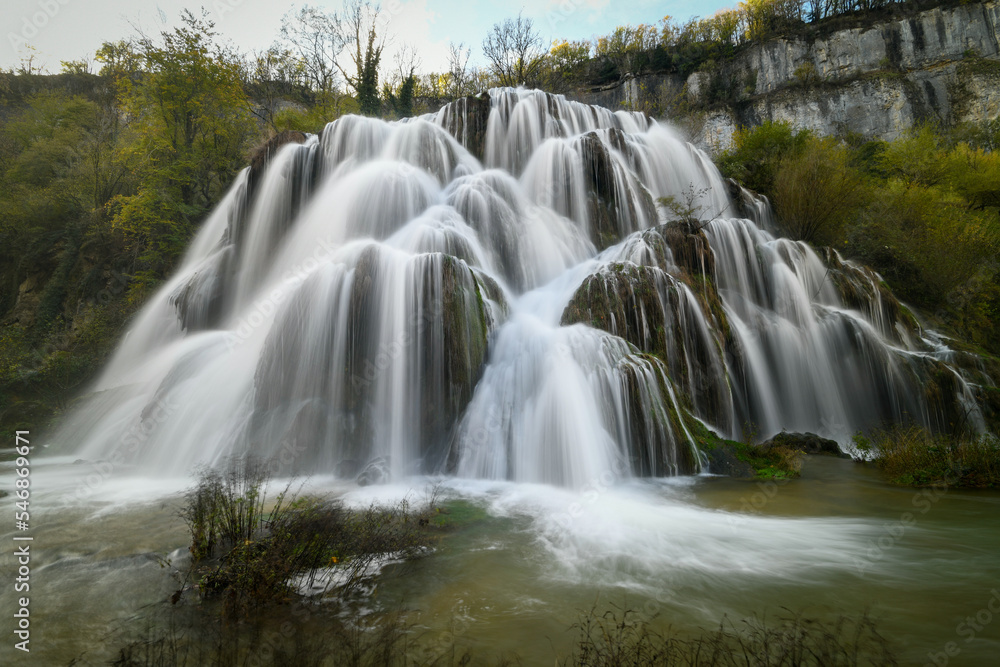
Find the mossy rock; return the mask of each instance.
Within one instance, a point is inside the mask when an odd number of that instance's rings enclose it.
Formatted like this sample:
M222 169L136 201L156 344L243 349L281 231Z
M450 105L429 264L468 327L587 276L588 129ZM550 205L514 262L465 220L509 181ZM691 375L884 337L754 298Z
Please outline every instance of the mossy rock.
M828 276L837 290L844 304L849 308L864 312L874 321L881 319L885 322L888 334L900 342L899 328L903 330L912 338L917 338L921 328L911 311L900 302L876 273L865 267L860 267L843 261L835 250L828 248L822 248L820 254L829 269ZM881 304L881 313L875 313L874 309L876 303Z
M781 448L806 454L831 456L839 458L852 458L847 454L843 452L836 441L824 438L812 433L783 432L758 445L761 449L766 450L774 448Z
M484 161L487 129L492 107L490 96L486 91L477 96L470 96L456 100L446 107L444 122L444 128L472 154L480 161Z
M702 422L687 415L686 422L698 448L709 461L708 472L739 478L754 479L791 479L800 476L802 454L782 446L773 446L767 447L724 439L710 430Z
M677 298L676 289L659 269L627 263L615 263L598 273L588 276L578 289L564 311L561 322L565 326L582 323L623 338L644 352L666 359L668 343L663 325L667 315L664 309L664 300L676 306Z
M627 393L628 426L632 448L629 452L632 473L644 477L660 477L698 473L701 469L701 464L695 448L685 439L680 416L669 398L670 391L667 385L667 368L661 360L653 355L634 353L624 356L618 365ZM655 377L655 383L651 384L648 378ZM648 400L651 395L659 399Z
M451 442L457 422L473 394L475 386L481 375L487 352L490 329L490 317L483 299L483 287L466 264L460 260L446 255L441 257L441 294L432 293L436 280L425 280L425 303L440 303L440 328L432 321L427 329L435 338L440 334L441 346L431 345L425 347L423 365L425 370L424 385L421 396L422 455L428 459L429 470L434 470L443 465L448 453L441 445ZM437 270L430 265L427 270ZM439 351L444 358L438 358Z
M582 323L623 338L643 353L653 355L663 362L684 406L697 405L699 417L723 423L728 422L731 399L722 361L733 340L724 309L713 280L714 258L703 231L676 222L649 230L636 237L636 253L626 249L625 255L645 263L616 262L587 277L572 297L562 316L562 325ZM708 335L692 334L691 317L704 318ZM695 302L702 312L691 311Z
M631 190L632 196L622 199L619 195L619 186L625 175L625 165L615 159L609 151L608 144L628 157L630 152L621 129L607 130L607 143L597 132L589 132L578 139L576 143L584 164L585 184L592 243L599 249L604 249L619 242L626 236L636 230L635 222L642 219L656 221L657 211L652 196L646 188L637 183Z

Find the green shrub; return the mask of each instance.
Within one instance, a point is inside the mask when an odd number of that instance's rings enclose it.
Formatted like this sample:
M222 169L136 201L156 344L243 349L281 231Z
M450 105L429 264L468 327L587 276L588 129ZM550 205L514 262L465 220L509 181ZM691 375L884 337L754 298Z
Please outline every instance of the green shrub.
M793 238L824 245L836 245L843 237L844 229L867 203L868 192L859 173L851 164L848 150L832 139L810 139L802 149L785 157L780 161L775 179L774 206L783 228Z
M993 435L956 437L932 434L925 429L913 426L898 426L890 429L877 431L866 436L855 436L855 442L864 459L874 462L891 483L908 486L925 486L938 485L979 488L1000 487L1000 439Z
M778 168L783 159L796 155L805 148L811 135L808 131L794 131L789 123L781 121L776 122L768 121L755 128L742 128L733 135L733 148L718 157L718 165L723 174L741 182L750 189L769 196L773 195Z

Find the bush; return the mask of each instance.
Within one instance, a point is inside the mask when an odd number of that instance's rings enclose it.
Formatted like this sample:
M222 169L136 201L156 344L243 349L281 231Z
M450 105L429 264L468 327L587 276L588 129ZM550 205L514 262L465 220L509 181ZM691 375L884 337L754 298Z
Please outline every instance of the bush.
M780 161L775 179L774 202L776 212L784 228L792 238L825 245L836 245L843 237L843 229L853 221L868 199L867 190L855 168L851 164L848 150L831 139L810 139L802 149L785 157Z
M733 135L733 148L719 156L718 165L722 173L741 182L750 189L768 196L773 196L778 168L783 159L794 156L804 149L811 135L808 131L794 131L789 123L781 121L775 122L768 121L755 128L742 128Z
M412 643L410 628L401 613L371 614L361 618L345 618L334 608L311 607L295 610L299 613L280 623L226 624L206 623L202 616L189 617L175 607L164 610L157 617L143 619L143 627L126 631L119 639L114 657L108 664L117 667L237 667L248 665L319 667L332 665L356 667L404 667L412 664L407 655Z
M948 486L982 488L1000 488L1000 439L993 435L954 437L932 434L925 429L913 426L893 428L874 432L868 436L858 434L854 440L861 457L874 463L886 476L891 483L908 486Z
M411 514L406 500L388 508L373 505L362 511L348 511L338 502L317 498L288 498L289 486L276 495L268 511L267 490L270 479L269 467L258 459L248 456L230 460L221 472L209 469L201 471L197 485L189 492L181 514L192 534L191 555L199 566L201 594L207 598L223 598L227 615L242 617L252 610L294 595L292 580L298 575L307 575L311 584L320 568L334 568L337 572L329 587L346 596L354 592L376 570L379 560L412 558L420 554L430 538L420 527L429 523Z
M984 148L955 140L960 134L944 134L930 127L920 127L895 142L867 141L849 135L844 142L817 138L782 123L766 123L752 130L741 130L735 136L733 149L720 156L719 165L724 174L772 199L779 222L790 237L835 247L849 257L874 268L898 297L925 310L934 326L951 328L954 333L992 353L1000 352L1000 331L995 325L1000 311L1000 157Z

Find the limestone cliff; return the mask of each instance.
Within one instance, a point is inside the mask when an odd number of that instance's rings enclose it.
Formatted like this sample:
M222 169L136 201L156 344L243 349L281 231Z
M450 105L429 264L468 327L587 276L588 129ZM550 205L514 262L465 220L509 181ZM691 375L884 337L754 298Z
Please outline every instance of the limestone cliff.
M670 117L684 111L695 120L692 124L694 139L715 150L727 147L736 126L753 126L768 120L785 120L794 126L825 134L859 133L870 138L893 139L920 121L934 120L949 124L993 119L1000 113L1000 3L994 1L942 6L910 15L833 31L818 24L796 34L741 48L729 61L704 67L684 79L677 75L644 75L603 90L580 91L574 96L583 101L621 108L627 106Z

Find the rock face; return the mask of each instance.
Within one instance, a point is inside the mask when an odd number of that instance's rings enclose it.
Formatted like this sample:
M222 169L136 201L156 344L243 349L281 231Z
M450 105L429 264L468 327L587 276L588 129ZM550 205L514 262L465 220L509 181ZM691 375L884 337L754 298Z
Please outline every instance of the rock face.
M759 446L765 449L776 447L781 447L813 455L826 455L841 458L850 458L847 454L843 453L835 441L821 437L812 433L795 433L781 432Z
M727 423L733 418L730 413L731 399L724 378L723 358L729 332L724 312L713 280L714 258L704 233L687 222L673 222L637 234L625 249L629 261L612 263L586 278L574 294L562 316L562 325L583 323L622 338L639 350L662 363L666 373L696 414L715 423ZM703 325L711 321L711 330Z
M603 249L613 245L638 228L637 220L655 220L657 215L655 204L647 189L631 187L622 165L613 159L604 140L594 131L581 136L578 143L585 168L588 215L591 222L591 239L597 248ZM633 158L621 130L611 130L607 132L612 145L624 155ZM627 192L635 193L635 197L623 196Z
M582 102L612 109L630 108L651 111L668 106L682 97L685 92L685 81L681 76L670 74L658 74L630 78L621 83L578 92L568 96ZM692 85L689 79L688 86Z
M440 124L479 160L483 160L485 154L486 134L491 107L490 96L484 92L477 96L471 96L459 99L438 111Z
M614 90L578 93L579 100L613 99L637 109L658 111L668 116L681 103L703 111L692 132L698 144L718 151L730 147L733 130L741 126L754 126L766 121L786 121L796 127L827 135L857 133L869 138L894 139L919 122L930 120L952 123L989 120L1000 114L1000 2L980 2L930 9L910 16L832 32L824 31L822 24L799 36L775 39L740 50L730 62L691 74L683 84L684 93L671 96L668 91L679 90L680 78L661 75L640 76L622 83Z
M296 143L300 144L305 142L307 138L305 134L299 131L285 130L275 135L255 150L250 159L250 166L253 176L259 176L275 152L283 146L290 143Z

